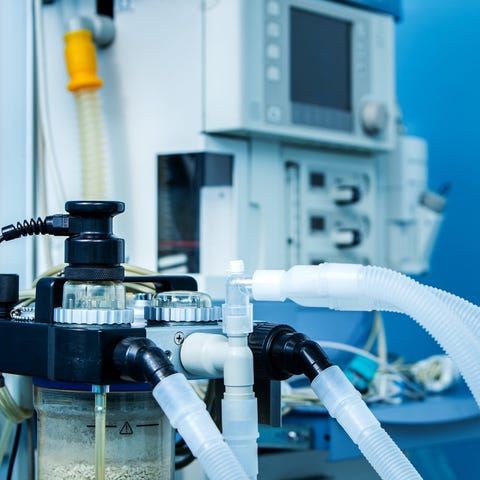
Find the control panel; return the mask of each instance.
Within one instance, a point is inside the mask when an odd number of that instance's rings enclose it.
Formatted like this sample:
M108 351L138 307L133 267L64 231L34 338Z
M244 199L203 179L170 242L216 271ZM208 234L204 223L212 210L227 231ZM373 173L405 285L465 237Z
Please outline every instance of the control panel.
M375 199L377 190L374 158L366 155L353 156L335 152L289 148L285 152L285 170L288 216L287 227L288 263L292 265L297 264L317 264L326 261L334 261L364 263L379 263L376 235L378 226L377 209Z
M394 58L394 25L392 17L324 0L230 0L205 10L205 53L204 128L207 133L247 136L252 135L274 137L287 141L328 145L348 149L353 147L371 151L387 151L393 149L395 132L395 103Z

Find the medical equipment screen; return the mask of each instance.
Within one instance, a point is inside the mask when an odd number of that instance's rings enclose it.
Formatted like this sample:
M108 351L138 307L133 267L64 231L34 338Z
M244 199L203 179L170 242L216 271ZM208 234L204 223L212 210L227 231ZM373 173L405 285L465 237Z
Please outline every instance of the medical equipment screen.
M352 108L351 49L351 23L302 9L291 7L290 12L290 100L295 104L313 105L329 109L351 112Z

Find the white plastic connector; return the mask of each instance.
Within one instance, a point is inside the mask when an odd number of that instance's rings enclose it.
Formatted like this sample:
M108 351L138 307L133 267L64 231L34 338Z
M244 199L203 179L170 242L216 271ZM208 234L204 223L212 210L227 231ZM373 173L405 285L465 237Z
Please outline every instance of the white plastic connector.
M225 440L232 450L244 468L249 479L256 479L258 474L258 454L256 441L259 436L257 418L258 418L257 405L257 401L255 397L245 398L230 397L226 395L222 402L222 418L226 418L222 423L222 429Z
M115 25L113 21L110 17L103 15L95 15L93 16L77 16L69 19L67 27L68 31L85 30L89 30L92 34L93 39L99 47L107 47L114 41L115 35Z
M226 389L226 395L234 395L238 393L243 397L247 392L253 396L253 391L252 387L254 382L253 363L253 355L248 345L248 341L246 337L233 337L228 338L228 347L225 352L224 373L224 382Z
M217 378L223 376L225 358L226 358L228 346L228 340L224 335L200 333L193 333L184 340L181 351L181 360L183 368L192 375L209 378Z
M284 292L284 279L286 275L286 271L282 270L258 270L254 272L253 277L252 292L254 299L258 300L273 301L283 301L287 298Z
M229 266L227 272L229 274L243 274L245 269L243 260L232 260L229 262Z
M383 480L421 480L420 476L409 461L381 426L377 419L369 409L357 391L337 366L331 366L319 374L312 382L312 388L329 412L332 417L336 419L355 444L357 444L365 457Z
M222 403L222 428L227 442L235 455L239 460L249 479L256 479L258 474L258 458L256 441L258 437L257 403L253 390L254 377L253 372L253 355L248 346L248 334L253 331L253 310L250 301L251 278L244 274L244 265L242 260L234 260L229 266L226 287L225 303L223 307L223 332L228 336L228 347L226 351L224 366L224 375L225 393Z
M336 419L353 441L357 444L361 434L366 429L373 427L379 427L380 423L367 407L360 394L353 386L342 372L337 366L332 366L323 371L313 380L312 385L313 389L332 417Z
M257 270L253 276L252 289L253 297L258 300L282 301L289 298L298 303L306 306L331 307L331 299L357 298L361 293L361 275L362 265L348 264L325 263L317 266L305 265L294 266L289 271L275 270Z

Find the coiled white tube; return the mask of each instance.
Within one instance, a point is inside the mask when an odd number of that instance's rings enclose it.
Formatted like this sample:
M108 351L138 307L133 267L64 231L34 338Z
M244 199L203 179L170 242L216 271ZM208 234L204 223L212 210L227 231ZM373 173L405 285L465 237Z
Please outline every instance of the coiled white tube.
M470 334L470 330L462 321L443 301L438 299L438 293L434 293L411 279L401 274L384 268L374 267L363 267L361 283L365 293L371 298L375 298L397 307L400 311L412 317L431 334L434 339L440 344L456 363L470 388L479 406L480 406L480 371L478 367L478 356L480 352L480 341Z
M75 97L79 130L82 162L82 191L83 199L88 200L101 200L106 198L105 165L104 128L99 95L98 91L91 89L85 89L75 92Z
M288 271L258 271L254 273L252 288L253 296L258 300L283 300L288 297L302 305L325 307L343 310L385 310L398 311L409 315L425 328L453 359L480 407L480 369L478 369L478 356L480 352L480 341L463 322L459 315L470 318L473 309L456 300L452 300L450 295L426 287L400 273L379 267L343 264L323 264L316 266L294 266Z
M332 366L321 372L312 382L312 388L327 409L331 416L337 420L382 479L387 480L422 480L420 475L381 426L379 422L367 406L357 391L337 366Z
M176 428L187 444L195 457L197 457L205 472L210 480L247 480L248 478L237 459L223 439L219 431L206 410L205 405L196 394L186 379L182 374L177 373L169 376L156 385L153 391L153 395L171 423L172 427Z

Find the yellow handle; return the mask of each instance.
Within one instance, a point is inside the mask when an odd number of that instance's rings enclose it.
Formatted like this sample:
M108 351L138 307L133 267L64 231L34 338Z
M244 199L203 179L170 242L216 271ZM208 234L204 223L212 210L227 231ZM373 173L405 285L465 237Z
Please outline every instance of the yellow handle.
M97 76L96 67L96 62L95 47L90 30L77 30L65 34L65 40L66 44L65 51L65 56L67 65L67 69L70 76L70 81L66 87L73 92L86 88L97 89L102 86L102 80Z

